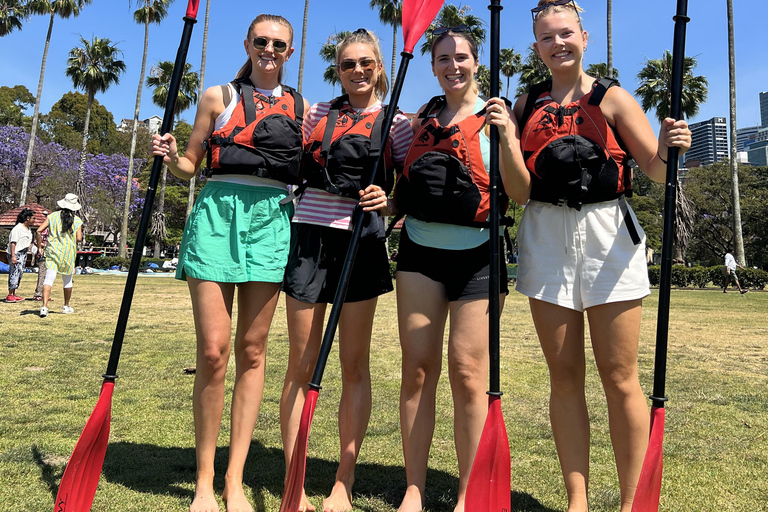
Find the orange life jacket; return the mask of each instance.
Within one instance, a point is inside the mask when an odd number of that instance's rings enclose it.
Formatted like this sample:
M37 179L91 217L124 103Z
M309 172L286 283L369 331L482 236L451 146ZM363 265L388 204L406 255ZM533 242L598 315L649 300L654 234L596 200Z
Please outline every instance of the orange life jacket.
M395 199L399 212L424 221L468 226L487 227L490 210L490 178L483 161L479 136L486 122L484 109L456 123L443 128L438 122L437 117L445 102L445 96L439 96L431 99L420 115L422 122L412 142L405 159L403 172L399 175L395 187ZM504 195L502 205L509 204Z
M344 95L334 100L331 104L328 114L320 120L305 144L305 155L302 168L302 176L308 187L318 188L337 195L358 199L360 190L365 186L361 183L369 178L371 170L381 151L382 127L389 106L384 105L379 111L368 113L357 113L348 103L348 96ZM393 166L389 144L385 145L384 168L379 168L373 182L389 192L392 185L391 170Z
M304 106L303 97L291 87L283 86L283 94L279 97L267 97L255 90L248 78L232 82L240 95L240 100L225 126L213 132L210 138L203 143L203 149L207 151L208 168L205 174L209 176L219 174L242 174L278 180L290 184L299 184L303 142L302 126Z
M599 106L608 88L619 84L615 80L604 78L595 82L591 91L577 101L564 105L559 105L550 97L551 79L531 87L520 124L522 128L521 144L526 165L532 176L531 199L558 204L563 199L570 207L579 208L584 204L600 202L618 198L624 195L631 196L631 157L615 130L606 120Z

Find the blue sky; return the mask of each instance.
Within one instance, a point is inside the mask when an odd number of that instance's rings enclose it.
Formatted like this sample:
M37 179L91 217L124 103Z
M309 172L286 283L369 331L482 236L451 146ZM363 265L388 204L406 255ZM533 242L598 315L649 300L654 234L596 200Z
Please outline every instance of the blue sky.
M117 123L122 118L132 118L142 55L143 27L132 20L133 7L126 0L93 0L77 19L55 19L40 110L44 113L73 86L64 73L68 51L79 44L79 34L90 39L93 35L110 38L122 50L127 69L119 84L96 98L113 113ZM664 50L672 48L676 2L672 0L613 1L614 66L619 70L621 85L632 92L637 86L636 76L647 58L659 58ZM729 102L726 0L697 0L689 2L686 54L697 58L699 65L695 72L709 79L709 97L693 122L717 116L728 117ZM307 48L303 92L310 103L329 99L340 92L322 81L322 73L326 66L317 55L320 47L332 32L366 27L379 35L386 62L392 57L392 29L379 23L377 14L368 7L368 0L310 0ZM768 47L763 36L768 28L765 5L761 2L735 1L737 111L738 128L760 124L758 92L768 91ZM257 2L242 0L212 0L205 82L206 87L228 82L246 59L242 44L249 23L260 11ZM20 30L0 39L0 86L24 85L34 94L37 88L48 17L35 16ZM148 67L162 60L174 60L179 43L187 0L175 0L164 23L151 26ZM523 55L532 40L530 10L536 0L526 2L503 0L501 16L501 48L511 47ZM431 96L440 93L427 57L420 56L416 44L416 57L410 64L400 102L402 110L413 112ZM591 36L584 65L606 60L605 0L582 0L584 26ZM294 26L296 52L287 64L287 85L296 85L304 0L283 0L272 4L269 13L284 15ZM205 0L200 0L199 21L194 29L188 59L196 71L200 69ZM140 118L163 113L151 101L151 91L144 89ZM470 6L474 15L489 21L488 3L473 0L455 4ZM189 111L181 116L192 122L194 113ZM402 46L402 34L399 30L398 59ZM513 77L510 87L510 96L517 84ZM488 64L487 53L481 56L481 62ZM649 116L655 128L658 124Z

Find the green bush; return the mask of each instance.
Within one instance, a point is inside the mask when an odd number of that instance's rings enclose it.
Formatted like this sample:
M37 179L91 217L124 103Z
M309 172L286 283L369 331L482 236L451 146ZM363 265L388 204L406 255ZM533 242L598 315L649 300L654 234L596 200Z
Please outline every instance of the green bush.
M768 281L768 272L760 269L747 268L743 269L738 269L737 272L741 286L745 288L760 290L764 289Z
M648 267L649 280L651 286L660 286L660 265L652 265Z
M695 286L699 288L705 288L707 284L711 281L711 273L709 268L697 266L687 269L690 277L689 282Z
M395 279L396 275L396 273L397 263L393 261L389 261L390 272L392 279Z
M688 287L691 283L691 269L682 265L673 265L671 269L671 285L677 287L683 288Z
M117 264L121 268L130 268L131 258L109 257L102 257L100 258L95 258L92 263L93 268L102 269L106 270ZM167 259L159 258L142 258L141 261L140 268L145 268L150 263L155 263L162 269L163 262Z

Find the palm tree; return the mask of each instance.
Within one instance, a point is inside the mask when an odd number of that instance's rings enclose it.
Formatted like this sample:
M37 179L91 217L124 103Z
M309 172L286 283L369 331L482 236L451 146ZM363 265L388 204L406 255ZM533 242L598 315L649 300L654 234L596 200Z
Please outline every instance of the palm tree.
M589 75L593 77L598 79L606 77L611 78L618 79L619 75L619 71L614 68L609 72L609 66L605 63L597 63L595 64L590 64L585 72Z
M733 214L733 225L735 258L741 266L746 265L745 261L741 217L740 198L738 172L737 151L736 94L735 60L733 14L733 0L727 0L728 40L729 64L729 93L730 115L730 160L731 182L731 195Z
M480 95L486 98L490 98L490 90L491 86L490 81L491 80L490 73L490 68L482 64L478 65L478 70L475 76L477 82ZM502 84L499 80L499 89L501 89Z
M336 50L339 43L351 33L347 31L341 31L330 35L325 43L321 47L319 54L322 60L329 63L329 65L323 73L323 80L334 87L341 82L336 67ZM342 86L341 94L344 94L344 90Z
M303 76L305 59L306 39L308 20L309 0L305 0L304 15L303 19L300 58L298 80L297 89L300 94L302 92ZM208 0L208 4L211 2Z
M539 56L531 43L528 48L525 60L520 69L520 76L518 80L518 87L516 91L515 98L519 97L527 93L531 86L535 84L546 80L551 77L551 73Z
M607 58L606 62L607 76L609 78L615 78L618 76L614 74L613 61L612 38L612 0L607 0Z
M90 4L92 0L27 0L25 7L28 14L50 15L50 19L45 42L32 122L26 159L22 189L20 196L20 205L25 203L34 147L39 116L39 111L48 53L54 20L56 16L66 19L72 16L78 16L81 10L85 5Z
M422 56L431 52L432 42L434 38L433 33L434 29L441 27L452 27L460 25L466 25L480 48L485 41L486 33L483 20L469 13L471 9L469 6L458 7L452 4L448 4L443 7L438 15L433 22L427 29L425 34L426 38L425 42L421 45L420 49Z
M123 53L107 38L99 38L95 36L91 42L80 36L81 45L70 50L65 73L71 79L75 89L82 89L87 95L88 99L84 124L80 159L75 189L75 193L79 196L81 201L85 201L84 172L91 107L96 93L106 91L111 85L119 83L119 77L125 70L125 63L117 58Z
M200 75L197 94L199 99L202 97L204 90L204 81L207 52L207 46L210 11L210 0L206 0L206 12L204 26L203 40ZM196 180L195 176L192 176L189 181L189 187L188 202L185 217L185 222L189 218L195 199Z
M159 24L167 15L167 9L172 0L136 0L144 4L132 14L136 22L144 25L144 46L133 119L128 168L126 182L126 190L119 248L119 256L124 257L127 237L130 200L132 185L134 160L141 100L144 84L149 36L149 23Z
M647 112L653 108L660 123L670 115L671 94L670 90L672 67L672 53L665 49L664 56L660 59L647 59L645 67L638 73L637 77L641 84L634 92L636 96L640 98L643 111ZM683 70L683 84L681 113L686 118L691 118L698 114L700 104L706 102L708 92L707 88L708 82L704 76L693 76L693 70L697 65L696 58L685 56Z
M185 63L182 75L180 87L176 100L173 113L178 122L181 113L197 102L198 96L199 77L197 73L191 70L191 64ZM167 101L171 78L173 73L174 63L170 61L162 61L150 71L150 75L146 81L147 86L154 88L153 95L153 103L158 106L165 107ZM157 208L152 218L152 224L150 231L155 241L154 254L155 259L160 257L160 241L166 238L166 229L164 211L164 200L167 175L167 166L163 165L160 195Z
M508 97L509 93L509 83L512 76L519 72L522 66L521 60L522 60L521 55L511 48L505 48L500 50L500 72L507 80L505 96Z
M393 30L393 44L390 79L392 82L395 78L397 54L397 37L398 29L402 24L402 0L370 0L369 8L374 9L378 7L379 11L379 19L383 24L392 26Z
M7 35L14 31L22 28L22 20L28 16L25 4L22 0L0 0L0 37Z
M666 49L662 58L646 60L646 65L637 76L641 84L635 91L635 95L640 97L643 111L647 112L653 108L660 123L666 118L670 116L672 67L672 54ZM695 57L685 57L683 65L683 79L681 101L681 115L688 118L695 116L698 112L700 103L705 103L707 96L707 88L708 82L704 76L693 76L693 70L697 65ZM676 201L676 212L674 232L676 254L674 259L679 262L684 261L685 252L692 230L694 217L691 211L690 202L685 196L678 177Z

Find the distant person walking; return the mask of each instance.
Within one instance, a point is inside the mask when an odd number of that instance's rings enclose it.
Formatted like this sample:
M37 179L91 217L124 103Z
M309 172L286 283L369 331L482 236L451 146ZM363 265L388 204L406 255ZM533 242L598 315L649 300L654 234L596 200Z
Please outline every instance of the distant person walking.
M730 251L725 254L725 276L723 284L723 293L727 293L727 289L729 282L733 282L739 290L740 294L744 294L749 291L746 289L742 289L736 273L736 267L743 269L745 268L738 264Z
M36 288L33 298L36 301L43 301L43 291L46 269L45 249L48 241L49 229L42 231L38 229L37 233L39 233L41 242L37 243L37 254L38 276ZM50 212L44 209L43 214L47 217Z
M33 220L34 214L33 210L25 208L18 214L16 226L12 230L8 241L7 252L9 264L8 290L8 294L6 298L6 302L20 302L25 300L23 297L17 296L15 292L19 287L21 278L25 268L27 255L33 241L30 225Z
M52 286L57 274L62 274L64 297L63 314L73 313L74 309L69 305L72 293L74 267L77 250L77 244L83 240L82 227L83 221L74 214L81 209L78 196L70 193L66 195L64 199L58 201L59 210L50 214L37 230L37 238L38 248L42 245L42 234L47 228L49 232L45 254L46 262L46 274L43 289L43 304L39 314L41 318L47 317L49 311L47 307Z

